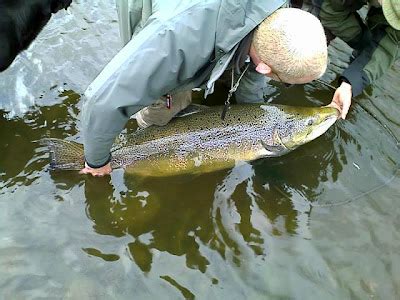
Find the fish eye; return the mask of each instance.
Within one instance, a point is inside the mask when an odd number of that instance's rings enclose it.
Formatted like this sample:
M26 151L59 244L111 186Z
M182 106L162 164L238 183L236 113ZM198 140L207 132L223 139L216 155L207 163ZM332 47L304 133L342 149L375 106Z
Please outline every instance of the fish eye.
M310 119L307 121L307 125L310 126L314 124L314 120L312 119Z

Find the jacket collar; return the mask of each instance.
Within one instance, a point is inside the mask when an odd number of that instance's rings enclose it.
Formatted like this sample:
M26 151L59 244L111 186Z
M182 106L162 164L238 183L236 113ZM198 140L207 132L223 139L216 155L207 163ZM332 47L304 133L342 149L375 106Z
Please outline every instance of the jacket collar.
M227 53L259 24L267 17L279 8L286 4L286 0L270 0L266 1L256 0L221 0L221 5L218 17L216 32L216 51Z

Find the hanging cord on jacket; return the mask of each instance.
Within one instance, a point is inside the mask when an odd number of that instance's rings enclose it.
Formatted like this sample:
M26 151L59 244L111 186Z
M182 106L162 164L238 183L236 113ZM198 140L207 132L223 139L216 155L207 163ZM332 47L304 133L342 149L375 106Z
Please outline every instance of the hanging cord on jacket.
M234 85L234 68L232 68L231 75L231 87L228 94L227 98L225 102L223 110L221 114L221 119L224 120L227 112L229 110L230 106L230 100L232 96L236 91L239 85L240 81L248 69L250 64L247 64L247 65Z

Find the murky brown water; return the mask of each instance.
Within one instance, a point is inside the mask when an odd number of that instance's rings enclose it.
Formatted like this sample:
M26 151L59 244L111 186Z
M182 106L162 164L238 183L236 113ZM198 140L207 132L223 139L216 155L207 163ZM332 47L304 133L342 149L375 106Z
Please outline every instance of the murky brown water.
M400 297L400 209L398 203L400 192L400 179L397 171L400 155L394 136L400 138L399 104L400 84L400 67L399 63L377 84L358 98L346 121L339 121L323 136L284 157L240 164L232 169L209 174L161 179L146 179L126 176L121 170L114 171L111 178L90 178L71 172L48 172L47 154L36 142L44 136L80 139L78 114L81 106L80 94L119 47L115 10L111 1L95 1L91 4L82 1L75 4L70 14L61 13L49 25L32 47L6 72L0 75L0 101L4 111L0 116L0 299L64 298L69 299L195 298L204 299L341 299L358 298L396 299ZM312 84L282 90L272 85L271 94L275 103L303 105L319 105L329 103L333 92L322 85ZM331 66L324 79L329 81L347 65L349 50L336 41L331 49Z

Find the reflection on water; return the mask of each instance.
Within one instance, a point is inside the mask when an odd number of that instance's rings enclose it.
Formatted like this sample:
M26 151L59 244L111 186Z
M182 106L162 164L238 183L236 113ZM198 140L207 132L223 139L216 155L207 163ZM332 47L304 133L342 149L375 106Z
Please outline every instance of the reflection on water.
M37 171L47 163L48 156L38 152L38 141L47 135L57 136L61 138L69 137L77 132L76 127L80 125L77 119L78 109L76 104L80 96L70 90L66 90L59 94L60 99L65 100L62 104L51 107L42 107L28 114L23 118L16 118L9 120L6 113L3 112L0 117L1 136L4 143L1 144L0 169L2 176L1 186L10 187L16 187L20 185L24 185L29 186L35 179L35 175L40 176Z
M22 118L13 118L5 111L0 116L0 175L0 298L9 299L52 298L79 299L185 298L310 299L332 299L367 298L394 299L400 296L400 257L399 250L400 230L398 198L400 182L398 176L399 151L395 141L400 137L398 117L400 110L395 96L400 94L399 76L400 66L396 65L377 86L369 89L354 104L346 121L339 121L318 139L295 150L284 157L258 160L250 163L238 163L234 168L208 174L167 178L141 178L126 174L121 170L114 171L111 177L93 178L72 172L49 172L47 152L36 142L45 137L81 140L79 115L82 89L77 86L76 93L61 81L56 81L57 89L51 84L37 85L35 101L61 104L34 107ZM286 89L271 88L274 103L304 105L320 105L329 103L333 93L327 87L315 83ZM346 66L348 55L339 42L329 50L333 61L323 80L331 80ZM49 102L39 97L45 89L55 97ZM207 101L211 103L225 100L222 93ZM91 52L83 51L82 60L86 61ZM96 2L95 7L101 11L103 6ZM91 62L92 71L100 67ZM128 131L136 129L133 123Z
M0 74L0 109L6 110L10 116L21 116L29 110L34 105L50 105L61 102L56 94L66 88L73 89L81 93L94 78L102 68L115 54L120 46L115 0L74 1L68 11L62 10L55 14L27 51L22 52L8 70Z

